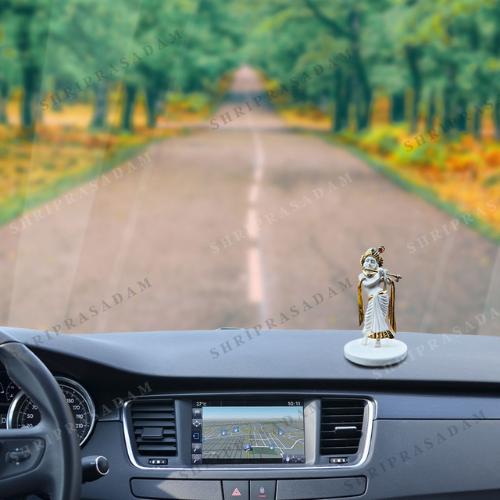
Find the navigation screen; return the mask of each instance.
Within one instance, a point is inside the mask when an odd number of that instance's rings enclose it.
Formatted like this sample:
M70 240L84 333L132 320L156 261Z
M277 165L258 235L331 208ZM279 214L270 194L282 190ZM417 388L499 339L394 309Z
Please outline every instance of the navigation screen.
M222 401L193 401L192 420L192 464L252 463L276 463L291 464L304 463L304 435L303 402L298 401L247 402L243 403Z

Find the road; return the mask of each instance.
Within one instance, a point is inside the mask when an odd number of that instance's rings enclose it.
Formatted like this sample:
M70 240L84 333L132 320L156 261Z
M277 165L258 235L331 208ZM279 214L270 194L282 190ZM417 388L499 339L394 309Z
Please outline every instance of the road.
M397 286L396 310L400 331L449 332L456 331L500 335L500 319L492 318L491 306L500 312L500 268L497 264L498 246L461 224L452 232L450 216L411 193L402 190L351 153L311 135L291 132L273 109L262 106L235 118L224 126L220 116L235 107L247 108L243 101L263 93L259 76L247 67L237 73L232 89L233 102L226 103L214 116L215 122L184 136L157 143L149 148L150 162L141 166L137 158L131 159L136 169L122 165L124 175L107 183L101 177L98 190L14 233L8 224L0 229L0 274L2 285L0 321L3 325L46 330L59 325L62 332L75 333L251 327L258 325L291 329L358 329L356 289L360 255L370 246L386 245L385 267L404 278ZM425 236L430 244L421 248L416 240ZM438 229L441 237L434 242L430 232ZM302 369L298 358L290 369Z

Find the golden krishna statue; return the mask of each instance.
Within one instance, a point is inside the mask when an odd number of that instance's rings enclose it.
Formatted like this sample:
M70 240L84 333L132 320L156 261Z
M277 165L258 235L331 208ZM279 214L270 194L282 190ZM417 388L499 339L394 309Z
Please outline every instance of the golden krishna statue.
M381 347L380 339L394 339L396 331L395 306L395 281L397 282L401 279L401 275L396 275L389 273L383 267L383 261L382 254L385 250L384 246L376 248L370 248L362 255L361 260L362 272L359 276L358 291L358 299L359 321L360 326L364 322L363 332L364 338L360 345L367 346L369 338L376 339L375 347ZM368 295L366 311L363 308L363 299L362 286L364 287ZM390 285L390 294L385 285ZM385 322L388 316L389 325Z

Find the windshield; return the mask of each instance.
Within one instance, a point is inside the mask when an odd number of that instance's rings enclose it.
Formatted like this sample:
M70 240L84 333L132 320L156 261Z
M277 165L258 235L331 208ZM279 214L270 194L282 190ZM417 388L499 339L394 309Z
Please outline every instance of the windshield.
M361 330L357 286L364 279L364 298L390 290L395 302L398 331L500 335L498 240L500 235L500 90L497 85L500 62L500 4L495 0L431 1L306 0L300 1L177 0L140 2L129 0L6 0L0 6L0 227L1 324L67 333L235 328ZM383 246L383 253L363 259L366 251ZM374 272L387 280L369 289ZM379 297L376 311L392 307Z

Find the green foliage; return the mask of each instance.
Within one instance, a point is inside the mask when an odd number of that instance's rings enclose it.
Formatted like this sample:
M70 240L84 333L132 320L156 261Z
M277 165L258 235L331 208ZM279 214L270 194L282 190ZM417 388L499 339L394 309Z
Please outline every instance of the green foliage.
M484 183L485 186L489 187L494 185L500 183L500 173L495 173L497 174L492 175L485 180Z
M184 94L181 92L173 92L168 94L168 104L177 105L183 105L185 109L192 112L197 113L209 106L211 102L211 98L208 94L200 92L195 92L188 94Z
M359 142L362 148L368 150L375 150L379 153L384 154L392 153L401 149L400 132L399 130L393 127L385 126L379 126L363 134Z
M245 63L261 70L268 80L287 84L294 77L348 49L353 56L352 63L313 79L307 85L291 88L285 102L290 106L309 102L324 110L333 110L337 131L348 129L352 108L358 129L369 127L373 95L380 95L406 102L405 116L411 117L414 129L419 113L432 114L436 112L442 117L456 116L467 105L481 103L498 92L495 79L500 67L500 2L496 0L367 0L246 0L149 0L145 2L130 0L4 0L0 5L0 83L7 80L10 89L19 86L26 88L30 81L38 79L42 93L60 90L79 82L83 90L65 101L92 100L98 108L105 102L97 88L125 86L131 113L138 93L144 91L151 115L168 92L189 97L191 110L203 108L206 98L218 98L221 78ZM384 150L390 151L395 141L391 138L382 138ZM92 84L87 88L81 81L92 76ZM103 81L97 83L97 71L104 71ZM170 36L178 32L181 37L170 44ZM120 62L123 58L130 64L125 69ZM154 52L149 55L144 53L148 45ZM437 105L436 111L430 108L431 101ZM160 40L168 45L160 50Z

